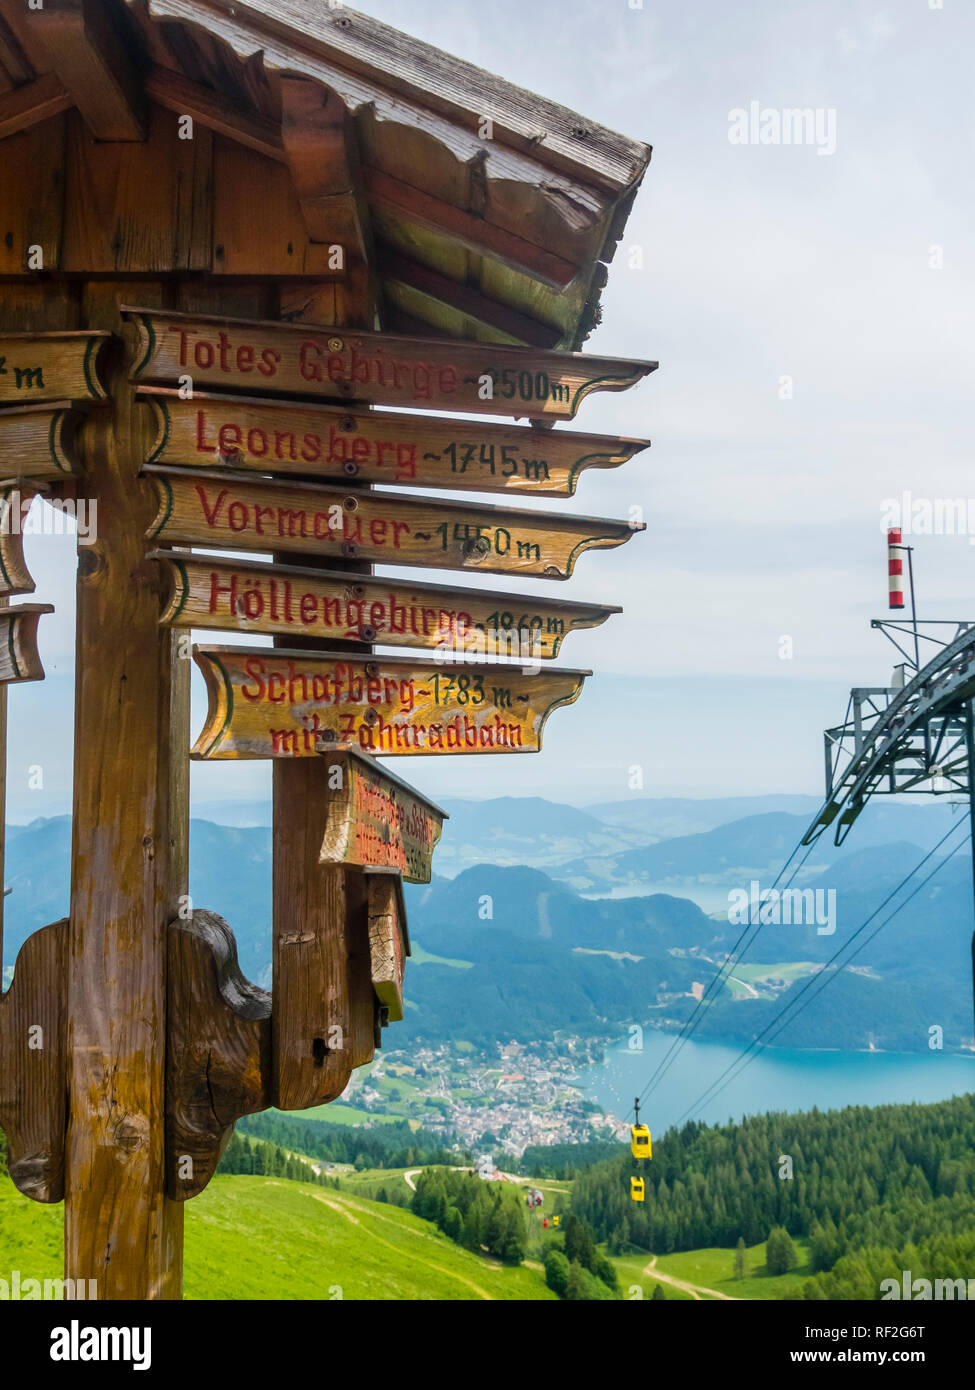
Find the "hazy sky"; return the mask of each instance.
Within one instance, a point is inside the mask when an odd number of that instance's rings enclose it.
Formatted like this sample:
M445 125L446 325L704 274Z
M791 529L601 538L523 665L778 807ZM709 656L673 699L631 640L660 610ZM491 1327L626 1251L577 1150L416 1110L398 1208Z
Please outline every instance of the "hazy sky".
M648 529L618 551L585 554L559 597L623 603L625 614L566 643L561 663L597 672L576 706L553 714L540 757L398 760L398 769L433 795L541 794L581 802L625 797L629 766L644 766L644 795L820 791L822 727L840 720L850 684L886 684L893 661L887 645L867 624L886 610L886 561L881 505L889 497L966 498L971 494L973 315L971 56L975 39L975 6L962 0L898 0L892 3L685 0L682 4L596 0L585 3L368 0L361 9L655 147L604 296L604 322L587 345L598 352L660 359L660 370L632 392L590 397L574 424L579 428L650 436L653 448L617 472L588 472L566 510L625 517L633 504L643 507ZM11 692L11 816L65 809L70 794L63 759L55 760L43 794L22 792L27 767L69 736L73 623L66 543L37 537L29 545L40 598L59 607L40 629L49 682ZM915 535L920 611L927 617L971 617L971 537ZM820 154L815 144L731 144L729 114L754 102L760 109L815 108L836 149ZM199 797L258 796L270 785L267 765L195 769ZM792 660L779 658L784 635L792 640ZM643 269L629 268L634 247L642 248Z

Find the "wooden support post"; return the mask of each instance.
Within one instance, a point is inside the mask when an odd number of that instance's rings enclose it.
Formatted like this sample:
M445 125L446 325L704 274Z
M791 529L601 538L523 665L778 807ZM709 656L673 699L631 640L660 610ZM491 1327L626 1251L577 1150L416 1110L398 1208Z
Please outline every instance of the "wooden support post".
M164 1158L167 928L186 889L189 662L178 658L174 635L160 627L157 565L145 558L144 532L154 512L149 488L137 477L147 448L143 408L137 406L119 353L106 374L115 408L97 408L81 432L79 493L98 497L97 538L79 556L72 864L68 990L69 1109L66 1164L65 1271L68 1277L96 1281L99 1299L162 1299L182 1296L182 1209L164 1194ZM103 327L120 329L120 285L87 290L86 315Z
M282 1109L306 1108L335 1099L346 1088L353 1069L368 1062L373 1056L374 1014L368 951L368 903L362 871L320 863L321 842L328 816L328 784L323 759L275 759L273 767L273 971L272 1064L274 1104ZM336 316L336 327L371 327L375 310L371 287L364 280L342 299L346 312ZM290 113L288 142L294 150L300 126L295 103L307 84L289 84L286 104ZM330 560L316 566L369 574L369 564ZM278 637L275 646L315 648L316 641ZM347 169L354 164L354 157L332 148L329 161ZM321 238L331 241L324 204L315 230ZM372 648L364 643L334 643L350 651L367 652ZM274 556L278 563L295 563L297 557L287 553ZM343 139L351 138L347 120L337 124Z

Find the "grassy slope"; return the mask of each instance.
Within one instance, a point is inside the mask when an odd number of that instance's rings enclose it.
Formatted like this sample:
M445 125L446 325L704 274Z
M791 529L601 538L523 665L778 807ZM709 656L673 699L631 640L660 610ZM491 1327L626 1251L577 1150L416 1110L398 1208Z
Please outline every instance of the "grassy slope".
M746 1252L746 1277L742 1280L733 1279L734 1249L708 1248L658 1257L655 1269L680 1280L708 1288L735 1298L754 1300L776 1300L801 1286L813 1273L809 1266L807 1242L795 1238L794 1243L800 1263L796 1269L783 1276L769 1276L765 1264L765 1243L751 1247ZM625 1294L632 1285L640 1284L646 1299L650 1296L657 1281L652 1273L643 1274L652 1257L630 1255L614 1259ZM664 1283L664 1290L668 1298L692 1298L691 1294ZM709 1295L701 1294L701 1300L707 1299Z
M339 1287L345 1300L534 1300L554 1298L538 1272L524 1268L509 1269L460 1249L410 1213L346 1194L302 1184L248 1176L222 1176L188 1206L186 1226L185 1294L190 1299L328 1300ZM23 1199L5 1180L0 1185L0 1271L19 1269L23 1277L54 1278L60 1274L62 1207L42 1208Z

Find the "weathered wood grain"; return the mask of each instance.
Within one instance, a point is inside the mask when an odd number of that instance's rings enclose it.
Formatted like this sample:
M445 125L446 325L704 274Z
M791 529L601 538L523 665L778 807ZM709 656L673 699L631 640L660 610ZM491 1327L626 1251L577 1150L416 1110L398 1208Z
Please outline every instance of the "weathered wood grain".
M212 469L216 466L299 477L461 490L571 496L584 469L618 467L649 446L648 440L381 411L367 411L195 392L192 400L182 399L175 389L146 387L139 392L158 420L156 442L147 462Z
M77 646L72 834L71 941L68 962L69 1106L65 1227L66 1273L73 1278L96 1279L101 1299L170 1299L181 1297L183 1208L165 1196L166 935L180 896L185 895L185 807L173 803L186 792L181 772L185 734L183 702L190 669L176 650L175 634L159 627L158 571L145 558L141 534L151 518L152 500L137 474L148 444L123 370L117 365L107 378L115 410L93 412L79 433L79 461L86 495L98 497L98 535L80 557L77 590ZM119 329L117 282L91 282L85 285L81 309L87 321Z
M373 404L551 420L572 418L587 395L596 390L628 390L656 368L653 362L431 338L419 339L345 329L184 316L130 308L126 311L139 328L140 342L133 368L134 380L172 385L188 375L198 387L212 386L338 400L359 400Z
M590 672L506 665L470 666L397 656L360 657L346 654L236 647L195 647L193 655L206 680L209 702L207 721L191 752L194 758L311 758L327 743L355 744L363 751L379 755L509 754L540 751L543 725L553 709L575 702Z
M644 524L393 493L322 487L313 484L287 483L252 475L147 465L144 471L158 485L159 511L146 537L171 542L184 542L227 550L275 551L286 547L297 554L361 559L398 565L528 575L561 580L570 577L578 556L586 550L619 546L645 528Z
M73 98L54 73L48 73L5 93L0 98L0 140L4 140L11 136L61 113L73 105Z
M320 862L355 865L359 867L393 869L411 883L430 883L433 854L448 814L414 788L356 749L346 748L322 753L329 790L328 813L320 851Z
M105 6L86 0L44 0L28 16L46 50L57 76L83 114L95 138L104 141L138 141L144 137L144 99L140 80L118 18L113 21Z
M37 628L42 615L54 612L53 606L46 604L26 604L11 608L0 607L0 684L43 680L45 674L37 646Z
M168 939L168 1029L166 1107L166 1189L173 1201L184 1202L199 1194L210 1181L238 1117L267 1109L271 1103L271 994L248 982L240 970L234 936L226 922L215 913L196 909L188 919L171 922Z
M148 557L159 561L168 576L169 598L159 621L177 627L316 639L332 649L335 643L350 641L468 654L547 660L556 658L567 634L599 625L620 608L497 591L449 587L361 575L153 549Z
M56 401L62 398L75 399L102 398L106 394L96 372L96 359L109 334L102 332L69 332L65 333L34 333L0 334L0 404L25 404L37 401Z
M73 438L80 416L69 400L9 407L0 411L0 477L56 479L75 472Z
M12 1180L20 1192L40 1203L56 1203L64 1198L64 1163L67 1114L66 985L67 919L31 934L18 953L12 985L0 1001L0 1125L7 1139L7 1165Z
M396 873L371 870L366 873L369 902L369 936L372 985L378 1001L386 1013L386 1022L400 1022L404 1015L403 990L406 957L410 952L406 913L400 876Z

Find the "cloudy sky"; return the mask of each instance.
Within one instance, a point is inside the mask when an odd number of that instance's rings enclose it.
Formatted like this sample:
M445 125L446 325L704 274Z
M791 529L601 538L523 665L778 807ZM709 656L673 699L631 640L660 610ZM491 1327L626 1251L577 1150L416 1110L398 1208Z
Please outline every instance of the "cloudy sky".
M820 791L822 727L841 718L849 686L888 683L893 649L868 626L886 607L885 499L969 498L972 487L973 292L971 54L975 37L975 8L963 0L900 0L884 5L848 0L753 0L741 7L715 0L550 2L442 0L359 0L371 14L655 147L652 162L610 274L602 324L588 344L594 352L660 359L660 371L631 392L590 397L576 426L651 437L653 448L617 472L589 472L565 510L620 516L642 506L648 529L620 550L586 554L559 596L622 603L625 614L566 643L562 661L596 671L577 705L552 715L541 756L413 760L406 775L431 795L543 795L579 803L625 798L632 766L643 768L643 795L733 795L772 791ZM50 759L50 743L69 740L73 624L68 567L52 538L34 538L27 549L59 613L40 630L49 681L11 693L11 818L67 809L70 794L64 758ZM971 618L972 535L915 535L919 609L926 618ZM831 146L731 143L732 112L816 108ZM194 770L194 795L201 800L263 795L271 782L266 764ZM44 793L18 791L46 748Z

